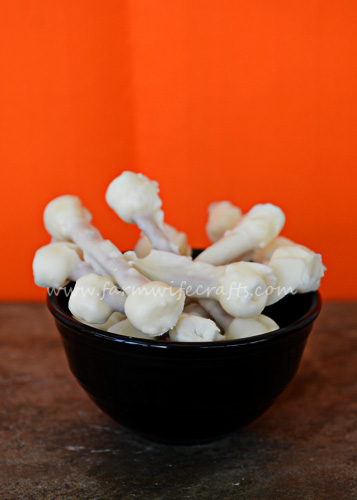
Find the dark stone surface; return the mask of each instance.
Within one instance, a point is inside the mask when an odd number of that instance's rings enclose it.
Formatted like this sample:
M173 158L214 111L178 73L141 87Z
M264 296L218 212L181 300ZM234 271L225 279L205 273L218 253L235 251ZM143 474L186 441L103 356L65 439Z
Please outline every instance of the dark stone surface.
M22 304L0 304L0 499L159 499L230 499L349 500L357 498L357 306L352 303L326 303L311 336L296 378L267 413L247 428L221 441L206 445L189 447L165 446L142 440L109 419L90 401L69 372L57 331L44 305Z

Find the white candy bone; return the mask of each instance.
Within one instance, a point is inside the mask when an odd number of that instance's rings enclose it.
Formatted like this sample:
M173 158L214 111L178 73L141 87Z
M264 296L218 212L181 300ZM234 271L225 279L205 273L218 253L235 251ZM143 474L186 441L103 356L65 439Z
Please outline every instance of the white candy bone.
M87 274L78 279L70 296L68 305L69 309L74 316L80 320L94 324L106 323L114 311L124 313L125 295L119 292L114 284L109 278L93 274Z
M275 303L289 293L305 293L317 290L326 268L322 263L321 255L315 253L309 249L300 245L281 246L275 250L270 260L269 265L277 279L277 285L269 296L268 305Z
M222 201L220 202L214 202L209 205L208 210L208 221L206 225L206 231L209 238L212 243L217 241L225 235L226 231L233 229L239 221L242 215L241 210L228 201Z
M285 217L281 209L269 203L255 205L238 223L234 228L226 232L222 238L200 253L196 260L202 262L206 262L215 265L221 265L236 261L244 254L253 250L264 247L274 238L280 233L285 221Z
M99 329L99 330L106 331L114 325L126 319L125 315L119 312L115 312L110 315L110 316L108 320L104 323L99 324L97 323L89 323L79 318L75 318L79 321L83 323L88 326Z
M206 314L204 310L197 304L189 304L192 306L197 306L197 308L189 308L192 313L186 313L182 314L174 328L169 333L171 341L184 342L196 342L224 340L224 337L219 333L219 329L214 322L206 317L199 316L199 313ZM126 319L110 326L107 331L117 334L146 339L150 339L151 337L136 328Z
M132 325L128 319L124 319L110 326L107 330L109 332L121 335L126 336L137 338L147 339L151 339L154 337L151 337L138 329Z
M210 316L208 312L197 302L191 302L187 305L185 305L183 312L185 314L189 314L199 316L203 318L207 318L210 319ZM211 301L215 303L219 305L217 301Z
M265 315L261 314L254 318L236 318L231 322L226 331L226 340L240 339L263 334L271 332L279 329L278 324L272 319Z
M146 176L128 171L125 171L118 177L112 181L107 190L106 195L106 200L108 204L121 219L128 223L137 225L146 235L154 247L161 250L177 253L178 249L164 229L163 222L164 213L160 209L162 202L158 195L159 190L157 182L149 180Z
M180 288L170 286L165 283L158 281L148 281L148 283L136 288L127 298L125 304L125 313L132 324L137 328L147 334L153 336L161 335L175 326L182 311L184 306L185 296L183 290Z
M286 246L295 245L293 241L285 237L280 236L273 239L268 245L254 253L253 257L253 261L256 262L268 265L271 258L276 249L282 246Z
M125 258L133 262L136 268L143 274L151 279L157 279L185 289L187 296L199 298L212 298L219 301L223 308L229 313L236 317L250 317L259 315L265 307L268 298L266 291L268 286L275 286L276 280L270 268L262 264L242 262L216 267L206 263L193 261L189 257L153 250L149 255L141 259L136 256L134 252L126 252Z
M216 324L212 321L205 309L197 302L191 302L187 305L185 305L183 313L180 317L178 322L174 328L169 333L171 341L182 342L202 342L224 340L224 338L220 333L220 331Z
M210 299L201 299L200 304L225 331L225 339L228 340L244 338L271 332L280 328L274 320L265 315L261 314L253 318L235 318L224 311L218 302Z
M225 332L232 321L234 317L225 311L218 301L211 299L205 298L203 299L199 299L199 304L206 312L211 317L212 317L219 327L220 326Z
M49 287L58 288L62 287L70 280L76 280L79 275L90 271L90 266L81 259L81 251L75 244L62 241L46 245L37 250L33 262L33 270L35 282L39 287Z
M181 232L169 225L164 223L163 226L165 232L170 238L173 243L178 249L178 254L188 256L192 254L192 250L187 241L187 235L183 232ZM142 232L134 248L135 253L140 257L144 257L149 254L153 247L153 246L147 236Z
M172 328L176 323L183 309L184 303L184 295L181 290L171 288L165 283L153 283L130 265L119 250L111 241L103 239L98 230L89 223L88 214L77 197L66 195L55 199L48 204L45 210L44 219L46 228L51 235L63 239L74 241L90 259L98 263L101 268L128 294L125 305L125 312L132 324L137 328L151 335L159 335ZM83 317L87 322L102 322ZM108 309L108 318L111 313Z
M223 340L225 339L220 333L220 331L216 324L210 319L205 318L192 314L182 314L174 328L169 333L171 341L182 342L209 342Z
M84 261L80 257L82 253L78 246L72 243L65 241L48 244L41 248L36 252L33 264L33 268L35 280L37 286L58 288L63 287L69 280L76 281L83 276L94 272L92 266L88 263ZM103 300L114 310L124 312L124 305L126 298L126 294L116 288L109 291L107 286L103 293ZM84 320L84 318L77 318L81 321L94 327L99 328L98 325ZM100 329L105 329L104 324ZM109 278L105 279L110 282Z

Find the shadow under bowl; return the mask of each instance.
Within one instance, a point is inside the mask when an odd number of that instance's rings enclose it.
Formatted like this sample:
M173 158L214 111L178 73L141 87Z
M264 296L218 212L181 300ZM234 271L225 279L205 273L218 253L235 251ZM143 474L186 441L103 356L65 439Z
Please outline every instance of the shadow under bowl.
M60 333L71 371L93 401L107 414L125 427L150 440L175 444L195 444L216 440L253 421L269 407L288 384L296 373L308 336L321 307L321 300L318 292L289 295L274 305L266 308L264 313L273 318L281 327L278 331L238 340L198 343L181 343L147 340L116 335L87 326L75 320L67 308L70 285L61 290L49 290L47 303Z

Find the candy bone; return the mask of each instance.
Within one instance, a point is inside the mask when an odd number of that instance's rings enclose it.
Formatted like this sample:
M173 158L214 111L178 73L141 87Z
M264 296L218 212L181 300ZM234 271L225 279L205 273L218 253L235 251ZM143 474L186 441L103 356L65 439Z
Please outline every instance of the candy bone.
M242 215L241 210L228 201L222 201L220 202L214 202L209 205L208 210L208 220L206 226L206 232L212 244L222 238L227 231L233 229L239 221Z
M197 302L191 302L187 305L185 305L183 312L185 314L189 314L199 316L203 318L211 319L209 313ZM218 304L215 300L213 302Z
M153 337L146 334L132 325L128 319L124 319L111 325L107 330L108 332L125 336L144 339L152 339Z
M178 248L164 229L163 220L164 214L160 209L162 202L158 195L159 190L157 182L149 180L146 176L128 171L125 171L118 177L111 182L106 193L106 200L108 204L121 219L128 223L137 225L148 237L154 248L170 252L178 253Z
M74 241L82 250L84 254L98 264L128 295L125 304L125 312L132 324L137 328L151 335L159 335L167 331L175 325L183 309L184 301L184 295L181 290L173 289L165 283L153 282L141 274L126 261L117 247L110 240L104 240L97 229L91 225L88 219L88 212L82 205L78 197L66 195L55 199L47 205L44 215L45 227L51 235L61 239ZM97 322L83 316L86 321L99 323L106 320L112 312L107 305L108 317Z
M81 319L74 316L77 320L86 325L104 331L108 331L108 329L119 322L124 320L127 317L125 315L119 312L115 312L110 315L110 316L106 322L101 324L95 323L89 323Z
M65 241L57 241L40 248L36 253L33 263L33 267L35 282L38 286L58 288L64 287L68 281L76 281L84 275L94 273L93 267L87 262L81 259L82 253L79 247L72 243ZM116 289L116 294L121 297L122 306L120 310L124 311L124 303L126 298L126 294ZM113 300L107 289L105 292L105 299L108 304ZM118 301L117 298L113 303L115 307L113 307L114 311ZM103 270L102 276L107 276Z
M285 221L285 217L281 209L268 203L255 205L238 223L234 228L226 232L223 237L199 254L196 261L209 263L215 265L221 265L236 261L244 254L253 250L264 247L274 238L280 233Z
M92 271L92 267L81 259L82 253L78 247L72 243L63 241L47 244L36 251L33 262L33 270L35 282L39 287L46 287L61 288L70 280L76 281L82 275Z
M129 294L131 289L148 282L148 280L138 272L130 268L117 247L110 240L104 240L98 230L92 226L85 215L88 211L82 206L81 201L76 196L65 195L52 200L47 206L44 213L44 220L46 229L51 235L55 234L63 240L71 240L79 246L87 259L91 259L91 265L94 261L123 288L126 287Z
M218 301L211 299L206 298L202 299L199 299L199 304L206 312L218 324L216 325L220 326L225 332L232 321L234 317L225 311Z
M107 276L107 271L99 264L95 258L91 255L86 252L83 252L83 258L86 263L87 263L89 267L90 265L91 271L89 271L102 276Z
M183 310L185 299L185 295L182 289L178 287L172 287L160 281L149 281L147 284L137 288L128 297L125 303L125 313L132 324L138 329L151 336L157 336L166 332L175 326Z
M280 236L273 239L268 245L254 253L253 252L252 258L254 262L256 262L268 265L271 258L276 249L282 246L286 246L295 245L293 241L285 237Z
M108 278L91 273L83 276L78 279L70 296L68 306L70 311L77 319L93 324L101 324L107 322L113 312L117 312L124 313L124 307L127 296L118 290L112 281Z
M125 252L124 257L129 262L144 275L151 279L158 279L151 277L160 275L171 284L180 282L184 288L191 286L194 293L199 286L199 291L203 293L204 290L208 289L213 285L215 285L220 271L215 267L205 263L195 263L191 258L157 250L153 250L146 257L139 259L133 251ZM199 297L199 295L192 293L187 293L187 297ZM208 296L215 294L215 289L207 291Z
M191 258L172 254L168 252L154 250L144 258L140 259L132 252L127 252L124 257L132 262L137 269L148 278L162 280L175 286L179 286L186 290L186 296L200 298L211 298L218 301L226 311L236 317L249 317L259 315L265 307L268 298L266 291L268 286L274 287L277 281L270 268L262 264L242 262L216 267L206 263L193 261Z
M212 320L208 319L206 311L196 303L197 304L191 303L185 309L174 328L169 332L170 340L180 342L186 341L195 342L223 340L223 336L219 334L219 329ZM113 333L146 339L153 338L137 329L136 329L127 319L111 326L108 331Z
M226 340L240 339L263 334L278 330L279 326L275 321L266 315L261 314L254 318L236 318L231 322L226 331Z
M163 226L165 232L170 238L173 243L177 246L179 254L189 256L192 254L192 250L187 241L187 235L183 232L181 232L169 225L164 223ZM147 236L142 232L134 248L135 253L140 257L144 257L149 254L153 247L153 246Z
M143 233L141 233L135 245L134 250L138 257L140 258L144 257L149 254L153 247L152 246L150 241L147 236Z
M180 317L176 325L169 333L171 341L180 342L209 342L223 340L225 339L220 333L220 331L216 324L210 319L204 318L194 314L187 314L183 313Z
M218 302L210 299L201 299L200 304L212 317L218 325L222 327L225 333L225 339L228 340L238 339L267 333L279 329L279 327L274 320L265 315L261 314L253 318L236 318L230 315L223 310Z
M317 290L326 269L322 262L321 255L314 252L303 246L294 244L287 246L281 246L275 250L269 262L269 266L272 270L277 279L277 284L274 288L268 299L268 306L280 300L289 293L305 293Z

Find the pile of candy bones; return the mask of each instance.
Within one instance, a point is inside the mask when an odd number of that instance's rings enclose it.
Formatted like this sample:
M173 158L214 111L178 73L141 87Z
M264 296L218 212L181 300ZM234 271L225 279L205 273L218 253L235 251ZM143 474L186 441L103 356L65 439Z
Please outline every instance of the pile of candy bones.
M165 223L157 183L140 174L126 171L110 183L106 193L106 201L121 219L130 224L136 224L142 232L134 250L123 254L110 240L105 240L91 222L91 215L77 196L65 195L54 199L45 207L44 218L45 226L53 241L37 251L33 263L35 281L38 286L59 289L71 281L76 282L69 299L69 308L75 319L99 329L121 335L141 338L182 342L202 342L238 339L266 333L280 328L275 321L262 313L266 306L274 304L289 293L306 293L317 289L325 270L320 255L279 235L286 219L281 209L269 203L255 205L244 217L239 208L226 201L211 203L206 229L212 244L192 260L186 235Z

